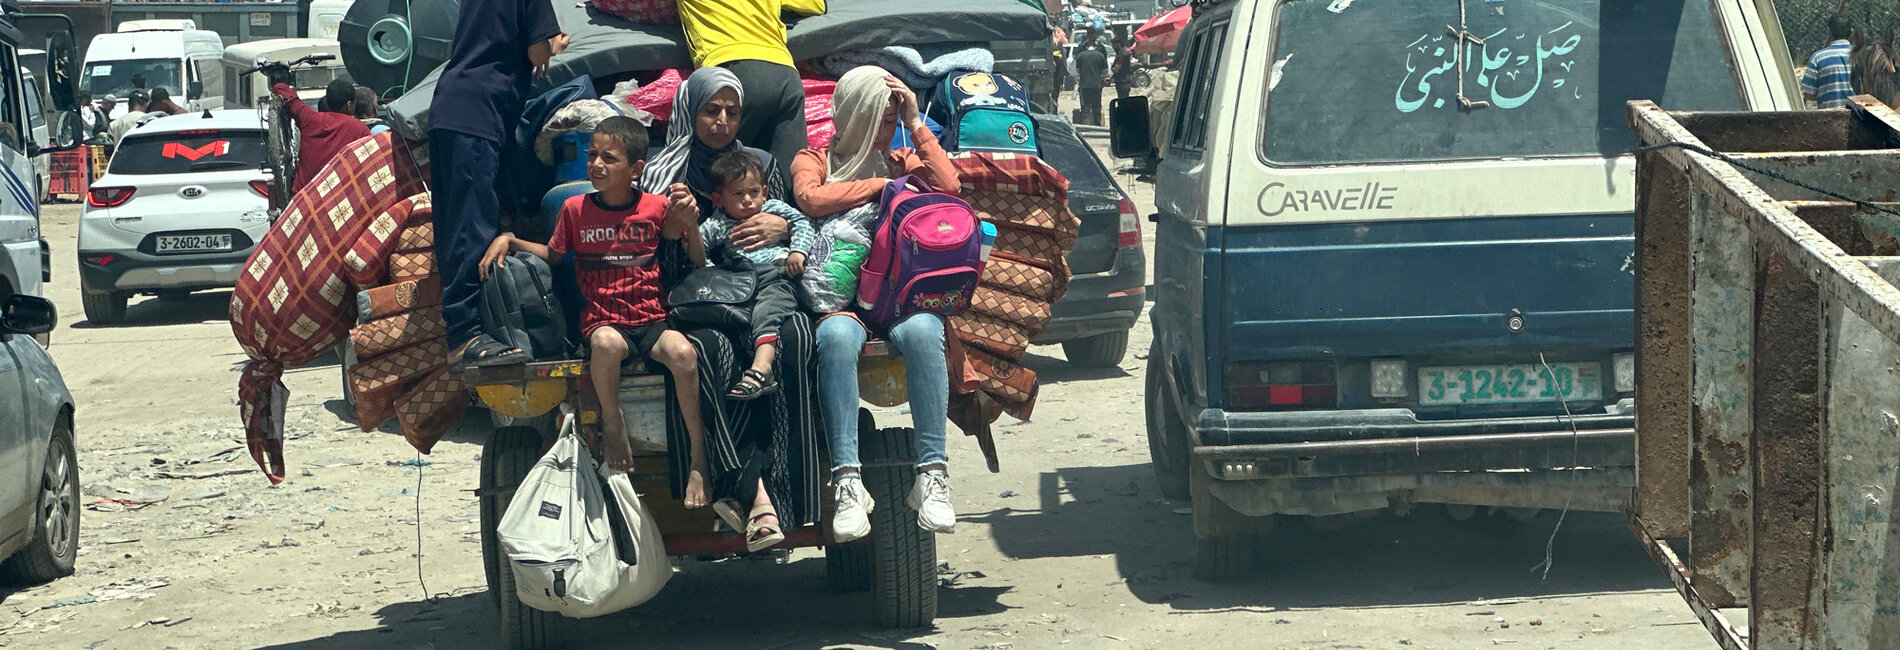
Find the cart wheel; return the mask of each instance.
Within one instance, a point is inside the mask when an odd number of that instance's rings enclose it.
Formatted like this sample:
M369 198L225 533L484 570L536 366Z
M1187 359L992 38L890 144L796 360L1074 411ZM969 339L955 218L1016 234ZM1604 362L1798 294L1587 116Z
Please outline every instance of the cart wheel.
M339 364L341 375L341 392L345 407L350 411L350 421L354 423L356 400L350 378L350 368L355 365L358 360L352 339L345 337L338 350Z
M873 553L869 540L856 540L848 543L831 545L824 548L827 580L833 591L840 593L858 592L870 589L872 585Z
M500 626L504 646L512 650L535 649L545 647L549 614L522 605L517 596L514 577L498 540L497 527L517 487L542 454L542 433L532 427L503 427L495 430L482 451L480 496L481 536L484 565L490 594L500 609Z
M914 460L915 432L908 428L889 428L875 431L861 431L859 443L865 465L864 481L876 504L872 516L872 544L873 594L878 622L885 628L921 628L931 626L937 613L936 547L934 535L918 527L916 511L907 501L915 480ZM892 467L892 460L902 461Z

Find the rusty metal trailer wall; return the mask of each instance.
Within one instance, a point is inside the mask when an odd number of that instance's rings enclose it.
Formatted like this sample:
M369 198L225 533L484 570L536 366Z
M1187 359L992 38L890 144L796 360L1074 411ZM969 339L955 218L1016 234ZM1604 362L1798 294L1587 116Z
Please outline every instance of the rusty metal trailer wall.
M1638 496L1630 523L1717 640L1731 650L1900 648L1900 516L1894 496L1900 465L1900 215L1900 116L1877 102L1861 96L1849 109L1787 113L1668 113L1645 101L1630 103L1628 120L1646 149L1637 158ZM1728 162L1681 145L1721 152Z

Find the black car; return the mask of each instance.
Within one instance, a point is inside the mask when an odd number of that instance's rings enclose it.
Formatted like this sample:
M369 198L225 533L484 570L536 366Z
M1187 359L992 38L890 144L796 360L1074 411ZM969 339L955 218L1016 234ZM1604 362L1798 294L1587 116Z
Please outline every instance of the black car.
M1069 207L1080 219L1080 233L1067 259L1072 275L1066 296L1053 307L1053 319L1035 344L1061 343L1069 362L1086 367L1118 367L1127 350L1129 335L1144 305L1146 278L1140 221L1135 208L1094 150L1082 140L1068 121L1053 115L1036 115L1043 160L1069 179Z

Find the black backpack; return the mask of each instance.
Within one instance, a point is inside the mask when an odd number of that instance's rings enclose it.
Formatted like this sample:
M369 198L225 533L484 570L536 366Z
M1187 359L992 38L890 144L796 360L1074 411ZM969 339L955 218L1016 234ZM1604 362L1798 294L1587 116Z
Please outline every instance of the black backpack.
M568 339L567 317L556 294L552 271L543 259L529 253L517 252L504 259L502 266L491 271L483 286L480 314L484 332L506 345L520 349L532 360L539 361L568 358L574 347Z

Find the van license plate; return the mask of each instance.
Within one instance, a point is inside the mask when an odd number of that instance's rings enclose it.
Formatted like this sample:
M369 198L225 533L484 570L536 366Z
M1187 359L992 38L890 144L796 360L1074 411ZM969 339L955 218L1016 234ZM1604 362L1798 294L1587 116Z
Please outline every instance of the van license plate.
M1599 363L1552 363L1547 367L1543 364L1514 364L1434 367L1421 368L1419 372L1420 404L1426 406L1553 402L1559 399L1569 402L1599 400L1602 395L1602 377Z
M227 252L232 250L232 234L220 234L188 235L163 235L156 237L156 253L162 254L215 252Z

